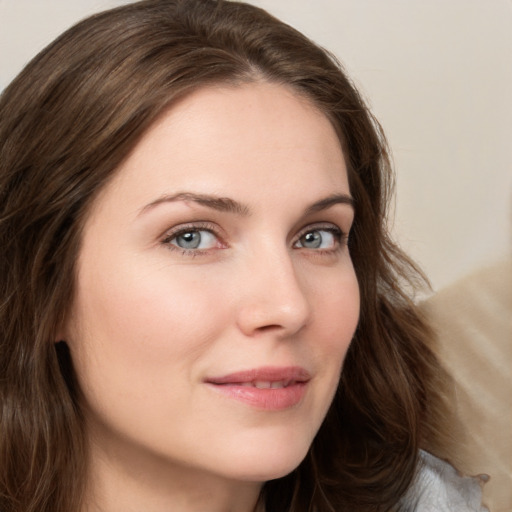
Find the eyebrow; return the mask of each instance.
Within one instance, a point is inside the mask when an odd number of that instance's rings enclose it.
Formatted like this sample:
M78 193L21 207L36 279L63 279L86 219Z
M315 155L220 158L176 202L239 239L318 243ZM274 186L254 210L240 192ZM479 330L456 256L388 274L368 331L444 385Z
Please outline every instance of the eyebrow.
M205 194L200 194L189 192L181 192L173 195L164 195L143 207L139 213L139 215L144 213L163 203L169 203L183 201L189 201L218 211L237 214L237 215L246 217L251 215L250 207L228 197L221 197ZM306 208L305 215L316 213L327 209L338 204L344 204L350 206L353 210L355 206L355 201L350 195L342 193L337 193L331 195L312 204Z
M184 201L193 202L212 209L223 212L234 213L241 216L250 216L250 209L246 206L230 198L203 194L199 194L188 192L182 192L172 195L165 195L143 207L140 213L142 214L158 205L163 203Z
M305 213L310 214L325 210L335 205L340 204L348 205L353 209L355 209L355 201L350 195L342 193L336 193L338 194L333 194L325 198L314 203L307 208Z

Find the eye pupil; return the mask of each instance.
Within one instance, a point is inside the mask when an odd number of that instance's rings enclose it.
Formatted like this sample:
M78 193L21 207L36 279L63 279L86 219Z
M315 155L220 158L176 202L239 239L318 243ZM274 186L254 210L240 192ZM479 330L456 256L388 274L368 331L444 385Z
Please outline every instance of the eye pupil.
M176 244L180 247L186 249L194 249L200 246L201 240L201 235L199 231L192 231L190 232L183 233L176 238Z
M318 231L313 231L304 235L301 242L303 247L312 248L317 248L321 246L322 242L322 236L320 232Z

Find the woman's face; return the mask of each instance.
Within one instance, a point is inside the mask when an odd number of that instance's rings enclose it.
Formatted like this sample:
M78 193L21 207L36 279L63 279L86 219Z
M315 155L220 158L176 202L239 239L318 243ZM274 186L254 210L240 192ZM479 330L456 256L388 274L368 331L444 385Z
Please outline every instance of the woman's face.
M262 481L282 476L299 465L322 422L336 390L342 364L358 320L359 304L358 286L346 243L353 216L345 163L338 139L327 118L306 101L284 86L256 83L241 86L204 88L183 99L153 125L96 200L86 223L79 260L74 304L64 332L84 396L87 424L95 453L112 464L142 465L157 461L163 467L245 481Z

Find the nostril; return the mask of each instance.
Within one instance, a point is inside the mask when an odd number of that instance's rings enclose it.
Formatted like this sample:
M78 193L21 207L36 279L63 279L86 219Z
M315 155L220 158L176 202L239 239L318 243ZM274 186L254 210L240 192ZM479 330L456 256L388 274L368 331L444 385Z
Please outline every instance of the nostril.
M259 327L256 330L263 333L263 332L267 332L275 330L280 330L284 327L278 324L273 324L271 325L267 325Z

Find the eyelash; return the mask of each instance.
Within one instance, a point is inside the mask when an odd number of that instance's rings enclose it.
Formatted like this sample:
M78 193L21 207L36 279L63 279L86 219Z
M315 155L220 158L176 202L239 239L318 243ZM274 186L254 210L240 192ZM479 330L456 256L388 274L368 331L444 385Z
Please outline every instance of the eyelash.
M217 238L225 248L227 246L222 242L222 238L216 225L208 222L202 222L180 226L168 232L162 242L168 250L180 252L183 256L190 256L194 257L199 256L208 255L212 249L191 249L181 248L171 243L176 238L186 233L202 231L207 231ZM316 255L324 255L333 254L339 251L348 244L348 235L338 227L332 224L314 224L308 226L301 230L295 238L293 246L303 237L307 234L314 231L325 231L331 233L335 240L335 247L327 249L309 249L305 247L296 247L296 249L304 249L312 252Z

